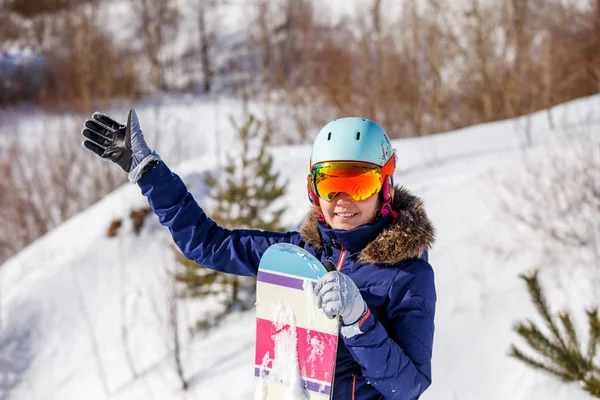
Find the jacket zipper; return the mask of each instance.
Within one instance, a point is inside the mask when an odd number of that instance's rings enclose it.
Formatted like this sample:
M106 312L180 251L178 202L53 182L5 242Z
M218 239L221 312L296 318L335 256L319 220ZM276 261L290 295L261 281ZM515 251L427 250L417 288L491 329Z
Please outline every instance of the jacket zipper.
M342 245L341 247L341 251L340 256L337 263L336 267L337 271L341 271L342 267L346 257L346 250Z
M352 400L355 400L356 381L356 375L353 375L352 392Z
M344 262L346 257L346 249L342 246L340 244L341 250L340 255L337 262L336 269L337 271L341 271ZM352 400L355 400L355 393L354 395L355 388L356 376L353 376L352 393Z

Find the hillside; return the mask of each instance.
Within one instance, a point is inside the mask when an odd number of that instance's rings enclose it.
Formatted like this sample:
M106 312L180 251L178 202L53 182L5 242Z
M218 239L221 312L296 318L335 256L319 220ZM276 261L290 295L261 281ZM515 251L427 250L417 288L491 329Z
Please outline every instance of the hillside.
M139 236L132 229L129 211L146 205L136 186L125 185L92 207L74 217L0 266L0 399L239 399L253 398L254 311L232 314L218 327L191 337L187 328L193 325L197 317L219 309L218 299L180 302L179 310L184 370L192 386L187 394L180 390L173 363L168 319L169 273L175 266L169 235L151 215ZM526 118L498 122L422 138L393 141L400 157L395 180L423 199L437 230L438 240L429 258L435 270L438 295L432 386L422 398L426 400L528 400L532 399L581 400L589 398L575 386L565 386L507 357L509 345L518 339L511 329L517 319L533 318L534 312L519 274L541 264L553 307L570 306L583 321L582 308L600 299L594 288L600 273L591 268L598 260L576 266L567 264L569 253L549 259L535 235L514 225L500 212L494 200L499 189L493 174L519 181L526 172L524 160L541 159L561 148L566 155L569 145L588 135L596 144L600 138L600 97L594 96L556 107L551 111L561 127L550 131L545 111ZM193 151L183 161L164 159L182 176L199 203L205 204L206 195L201 176L218 165L216 148L235 154L236 147L226 118L238 105L222 103L217 114L211 101L197 104L199 115L212 115L221 135L203 149L201 139L193 139L193 146L205 151ZM290 207L283 220L292 228L299 224L309 207L305 191L305 176L310 150L308 146L271 147L276 167L290 183L284 202ZM126 221L116 239L105 236L112 219L121 218ZM141 122L152 144L150 120L151 108L140 107ZM176 129L172 136L161 135L161 147L177 146L169 140L186 136ZM185 115L175 102L167 112L171 115ZM525 148L525 133L530 131L532 146ZM180 129L193 129L192 122Z

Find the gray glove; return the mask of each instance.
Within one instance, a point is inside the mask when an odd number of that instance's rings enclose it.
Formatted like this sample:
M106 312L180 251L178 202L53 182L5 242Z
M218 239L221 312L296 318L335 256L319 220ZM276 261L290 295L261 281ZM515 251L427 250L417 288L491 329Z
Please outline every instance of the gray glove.
M136 183L146 171L146 167L152 162L160 160L160 157L149 148L144 139L137 115L131 108L126 126L117 122L103 113L95 112L90 120L86 120L82 133L85 139L82 145L103 159L109 159L118 165L124 170L129 173L128 178L132 183Z
M340 316L344 325L351 325L359 321L366 311L367 307L365 302L360 293L358 288L351 278L340 272L335 271L329 272L320 279L315 287L314 292L317 297L317 305L329 318L333 318L338 315Z

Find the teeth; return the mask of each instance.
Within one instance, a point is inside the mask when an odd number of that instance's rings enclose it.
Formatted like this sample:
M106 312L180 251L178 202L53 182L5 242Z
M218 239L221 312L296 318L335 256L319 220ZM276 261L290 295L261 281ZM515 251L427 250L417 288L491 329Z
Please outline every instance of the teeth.
M353 213L337 213L338 216L345 217L350 217L356 215Z

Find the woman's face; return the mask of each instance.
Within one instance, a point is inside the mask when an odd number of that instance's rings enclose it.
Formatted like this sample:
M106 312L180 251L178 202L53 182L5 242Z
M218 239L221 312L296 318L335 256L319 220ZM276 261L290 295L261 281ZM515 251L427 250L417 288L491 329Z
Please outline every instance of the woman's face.
M375 218L379 205L379 195L374 195L363 201L356 201L347 194L342 192L337 194L330 202L323 199L319 198L319 204L326 222L334 229L349 230L365 224L371 223Z

